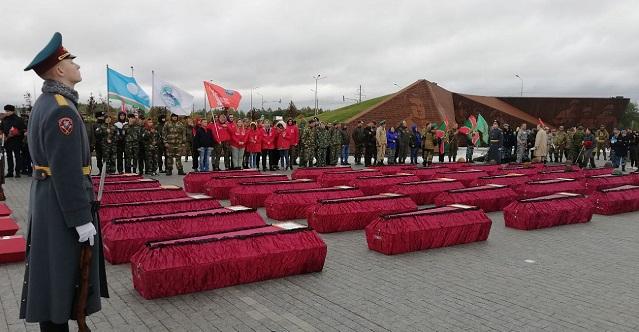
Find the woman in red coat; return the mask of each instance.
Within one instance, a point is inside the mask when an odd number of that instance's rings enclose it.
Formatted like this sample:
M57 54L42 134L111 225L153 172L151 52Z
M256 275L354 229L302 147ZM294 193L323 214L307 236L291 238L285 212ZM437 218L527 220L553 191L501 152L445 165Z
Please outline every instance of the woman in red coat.
M268 155L269 163L269 170L273 171L277 170L277 165L275 161L275 153L278 153L275 149L275 143L276 131L270 127L270 122L266 119L262 132L262 155L261 153L262 161L262 167L263 171L266 171L266 160Z
M291 117L287 121L286 131L289 138L290 145L289 154L291 161L291 166L298 165L296 161L299 153L298 147L299 139L299 129L295 121Z
M276 128L277 132L276 147L277 148L280 161L280 166L285 170L292 167L290 165L290 160L289 151L291 144L290 137L286 129L286 125L283 121L279 121Z
M262 152L262 135L261 130L258 129L256 123L252 122L248 133L248 137L246 151L249 155L249 168L255 168L259 169L259 166L257 162L258 155Z
M242 165L243 157L248 137L248 129L244 125L244 121L238 121L231 133L231 142L230 142L232 158L233 165L233 169L242 169Z

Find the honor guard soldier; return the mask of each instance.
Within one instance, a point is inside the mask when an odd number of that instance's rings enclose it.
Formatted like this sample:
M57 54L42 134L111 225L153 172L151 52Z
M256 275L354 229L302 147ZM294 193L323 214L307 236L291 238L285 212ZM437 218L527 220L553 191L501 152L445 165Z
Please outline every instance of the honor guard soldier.
M101 310L100 297L108 297L101 239L94 201L93 185L90 178L91 162L88 137L81 117L77 110L78 94L74 86L81 81L80 66L73 62L74 57L62 45L62 35L56 32L50 41L24 70L34 70L44 81L42 93L34 104L27 132L34 169L34 178L30 193L26 265L20 311L20 317L29 322L39 322L41 331L68 331L68 320L73 319L81 326L85 316ZM88 280L80 279L81 253L88 252L92 254L82 269L89 272ZM74 299L79 300L80 306L74 305ZM84 292L88 283L88 294Z

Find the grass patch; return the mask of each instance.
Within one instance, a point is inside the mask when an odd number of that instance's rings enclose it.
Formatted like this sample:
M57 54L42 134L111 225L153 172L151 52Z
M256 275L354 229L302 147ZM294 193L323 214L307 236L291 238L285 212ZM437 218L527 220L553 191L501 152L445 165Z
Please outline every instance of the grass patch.
M321 122L343 122L374 105L380 102L386 98L391 95L383 96L367 100L360 103L347 106L328 112L317 115Z

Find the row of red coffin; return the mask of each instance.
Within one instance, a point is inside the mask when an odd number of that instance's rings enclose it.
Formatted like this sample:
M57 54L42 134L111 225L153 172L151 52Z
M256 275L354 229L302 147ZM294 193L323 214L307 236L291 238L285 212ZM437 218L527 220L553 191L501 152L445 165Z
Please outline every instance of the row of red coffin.
M25 254L26 242L23 236L15 236L16 232L19 230L19 226L14 219L10 217L12 211L4 203L0 203L0 264L3 263L19 262L25 260Z

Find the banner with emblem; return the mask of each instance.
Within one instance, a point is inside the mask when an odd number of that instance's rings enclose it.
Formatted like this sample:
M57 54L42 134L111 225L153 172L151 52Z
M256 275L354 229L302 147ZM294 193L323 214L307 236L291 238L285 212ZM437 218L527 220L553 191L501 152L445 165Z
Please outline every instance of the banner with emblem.
M204 86L208 101L211 108L221 107L230 108L237 110L241 99L240 93L234 90L225 89L222 87L209 82L204 81Z
M146 110L150 109L150 101L149 97L143 89L138 84L135 78L124 75L112 69L107 66L107 79L108 97L111 99L119 100L124 104L128 104L134 107Z
M194 100L194 96L183 90L171 83L162 80L155 77L153 85L153 106L163 106L173 113L181 115L188 115L192 111Z

